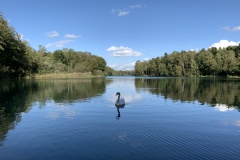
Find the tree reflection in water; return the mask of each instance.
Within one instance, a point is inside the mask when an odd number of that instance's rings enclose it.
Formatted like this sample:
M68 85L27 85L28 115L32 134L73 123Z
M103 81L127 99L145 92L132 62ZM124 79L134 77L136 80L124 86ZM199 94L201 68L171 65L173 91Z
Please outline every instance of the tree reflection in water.
M224 106L231 110L231 108L235 108L240 112L240 79L213 78L135 78L135 87L137 92L140 92L142 90L148 90L152 94L156 95L160 95L167 99L177 100L191 102L197 101L203 104L207 103L214 107L219 106L223 107Z
M57 103L65 103L70 104L77 101L80 102L100 95L104 93L106 88L106 83L111 83L111 80L105 80L105 78L93 78L91 79L60 79L38 80L1 80L0 83L0 146L2 146L7 134L9 130L14 129L17 124L21 121L21 113L24 112L26 113L30 111L33 105L33 103L38 102L40 103L39 108L45 105L48 100L53 100Z

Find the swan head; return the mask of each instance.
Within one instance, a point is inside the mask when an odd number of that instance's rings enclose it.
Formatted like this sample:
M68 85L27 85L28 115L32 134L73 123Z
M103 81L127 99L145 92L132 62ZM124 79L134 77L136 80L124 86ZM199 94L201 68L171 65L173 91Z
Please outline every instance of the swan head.
M120 92L117 92L116 95L117 97L117 95L120 96Z

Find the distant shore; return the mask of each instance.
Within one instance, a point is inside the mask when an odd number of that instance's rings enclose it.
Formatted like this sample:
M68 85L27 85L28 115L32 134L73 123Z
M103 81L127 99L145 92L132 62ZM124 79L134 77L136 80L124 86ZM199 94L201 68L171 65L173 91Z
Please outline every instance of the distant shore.
M80 73L74 72L76 73L59 73L43 74L38 74L33 77L33 78L37 79L52 78L86 78L101 77L105 77L102 75L92 75L92 73L90 72L84 73Z

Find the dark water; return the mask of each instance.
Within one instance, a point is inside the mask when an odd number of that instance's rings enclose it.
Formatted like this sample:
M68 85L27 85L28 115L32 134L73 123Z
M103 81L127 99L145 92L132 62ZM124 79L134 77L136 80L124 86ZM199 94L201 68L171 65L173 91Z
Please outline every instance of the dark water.
M6 160L79 159L170 159L239 159L240 155L240 79L234 79L156 78L113 77L85 79L61 79L0 81L0 160ZM125 107L119 109L120 113L119 118L117 109L114 104L117 98L115 93L120 91L126 102Z

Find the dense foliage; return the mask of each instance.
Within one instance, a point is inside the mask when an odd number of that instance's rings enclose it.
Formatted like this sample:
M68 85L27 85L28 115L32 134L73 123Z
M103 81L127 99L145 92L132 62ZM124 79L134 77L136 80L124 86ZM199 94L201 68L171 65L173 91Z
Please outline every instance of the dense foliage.
M165 53L165 55L161 57L153 58L148 61L137 61L135 65L135 74L138 76L144 75L153 76L212 76L240 76L240 44L237 46L230 46L226 48L220 48L218 49L214 47L207 49L208 50L203 49L197 52L195 51L183 51L179 52L175 51L170 54Z
M46 52L46 49L42 46L40 44L37 54L40 60L39 63L40 70L39 68L39 74L56 73L65 73L82 72L80 73L90 72L94 75L104 75L104 73L106 66L106 61L101 57L92 54L88 52L75 51L72 49L68 49L64 48L63 50L56 50L52 53L50 52Z
M88 52L74 51L73 49L69 49L57 50L52 53L47 51L46 48L40 45L37 51L30 46L27 41L21 41L21 35L17 33L13 27L9 26L8 22L0 12L0 79L9 78L22 78L28 76L32 77L36 74L62 73L70 73L77 72L83 73L90 72L94 75L98 75L102 76L110 74L109 70L113 70L109 67L106 67L106 61L101 57L92 54Z
M20 78L24 77L29 74L36 72L38 67L35 61L34 60L32 50L30 46L25 42L22 42L20 39L21 36L14 30L14 28L9 26L7 20L5 20L1 13L0 16L0 78L4 78L9 77L9 78L20 77Z

